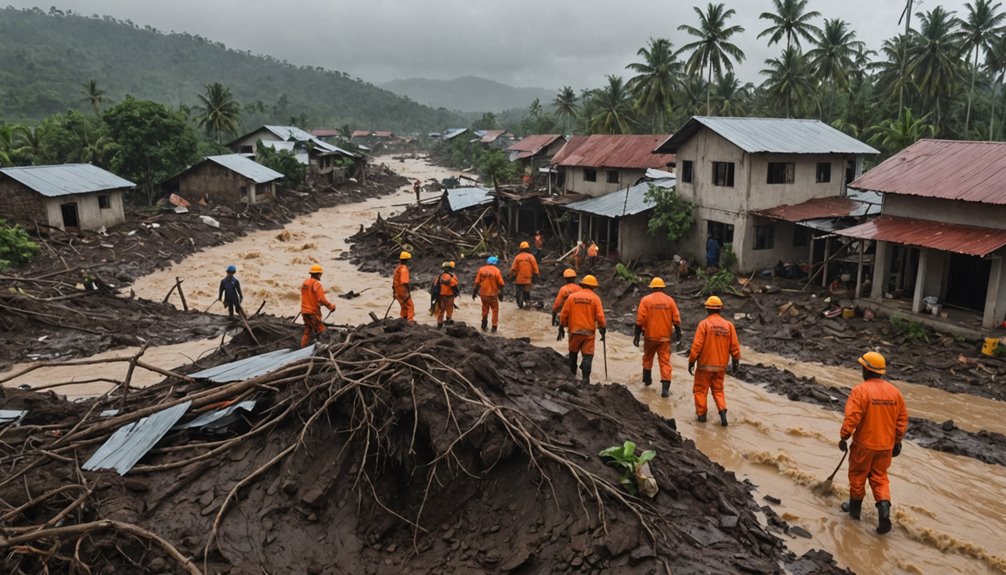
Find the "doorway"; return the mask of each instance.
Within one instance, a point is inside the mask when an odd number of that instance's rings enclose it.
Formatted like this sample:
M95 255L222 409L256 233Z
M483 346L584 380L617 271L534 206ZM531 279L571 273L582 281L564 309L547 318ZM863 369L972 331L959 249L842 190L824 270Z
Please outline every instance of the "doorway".
M70 232L77 232L80 230L77 205L76 203L67 203L65 204L61 204L61 211L64 230Z
M947 290L945 300L947 304L978 311L984 311L991 268L991 260L960 254L951 254L948 271Z

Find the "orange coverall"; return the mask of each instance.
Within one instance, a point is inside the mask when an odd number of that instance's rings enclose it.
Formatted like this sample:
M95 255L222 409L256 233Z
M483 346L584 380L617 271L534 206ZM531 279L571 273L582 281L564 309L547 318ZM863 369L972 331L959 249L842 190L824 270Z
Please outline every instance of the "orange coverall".
M648 371L652 369L654 356L657 356L660 368L660 381L670 381L672 377L672 369L670 359L671 351L671 340L674 330L674 326L680 325L681 321L679 310L674 299L670 296L663 292L655 291L642 298L638 307L636 323L644 332L644 344L642 364L644 370Z
M512 264L510 272L516 285L528 286L524 290L528 292L534 276L539 275L539 268L537 262L534 257L530 252L520 252L515 257Z
M543 236L540 234L536 234L534 237L534 244L535 248L539 250L543 249L544 243Z
M438 325L443 323L445 314L447 319L452 319L454 308L454 302L458 292L458 287L459 283L455 274L448 272L443 272L439 278L439 307L437 313L437 319Z
M492 326L497 328L499 315L499 296L500 290L505 284L500 270L494 265L486 264L479 269L475 276L474 285L477 290L481 300L482 306L482 320L486 320L490 312L492 312Z
M409 290L410 278L408 267L404 264L399 264L394 273L393 282L393 290L394 296L400 304L400 318L403 318L410 322L414 322L415 314L414 304Z
M595 347L595 329L607 327L602 303L600 298L592 289L580 289L569 296L562 308L560 315L560 323L569 333L569 353L581 353L585 356L593 356Z
M309 277L303 283L301 289L301 313L304 323L304 331L301 341L301 348L306 347L315 336L326 330L321 315L321 304L331 310L335 310L335 306L326 299L324 287L319 280Z
M734 325L719 314L710 314L698 324L689 357L689 363L697 362L694 378L693 393L697 416L704 416L707 411L707 397L711 387L714 401L719 411L726 410L724 390L724 377L731 355L735 360L740 361L740 346Z
M575 283L567 283L560 288L555 299L552 310L552 314L558 314L561 310L567 298L573 293L581 290L581 287Z
M890 487L887 472L892 460L892 451L896 443L901 442L907 430L908 414L903 396L897 388L885 380L872 377L852 389L845 407L845 416L840 433L840 439L853 439L849 454L849 469L850 499L861 500L865 497L865 484L868 479L875 502L890 501Z

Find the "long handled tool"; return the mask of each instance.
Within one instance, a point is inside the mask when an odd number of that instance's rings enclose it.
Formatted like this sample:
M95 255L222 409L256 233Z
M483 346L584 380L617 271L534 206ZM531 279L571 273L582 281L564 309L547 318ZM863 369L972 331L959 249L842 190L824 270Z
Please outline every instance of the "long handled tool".
M390 312L390 310L396 299L397 298L393 297L387 309L383 319L387 319L388 316Z
M605 380L608 381L608 369L606 349L606 338L602 338L602 348L604 365L605 375Z
M215 304L219 302L218 298L217 300L214 300L210 305L205 308L203 313L207 313Z
M832 483L833 479L843 464L848 454L848 450L842 453L843 455L839 463L831 474L827 479L813 487L812 490L819 495L825 495L831 492Z

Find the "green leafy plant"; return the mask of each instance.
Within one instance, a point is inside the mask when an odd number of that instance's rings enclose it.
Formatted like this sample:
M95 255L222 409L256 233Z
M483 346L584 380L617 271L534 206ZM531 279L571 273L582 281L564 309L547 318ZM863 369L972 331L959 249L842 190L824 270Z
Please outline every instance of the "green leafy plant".
M630 493L635 495L637 491L635 476L637 469L655 457L657 452L648 449L637 455L635 442L625 441L622 446L614 446L603 450L599 453L600 457L605 458L607 464L617 468L621 471L620 485Z
M0 219L0 272L6 271L13 265L27 263L38 253L39 245L32 241L25 230L16 224L12 226L6 224L6 220Z
M639 283L639 277L621 263L617 263L615 268L616 272L619 277L625 281L632 283Z
M275 150L266 146L261 145L261 141L258 142L256 160L263 165L283 174L283 182L285 186L291 189L297 189L303 184L306 178L306 167L298 161L294 154L285 150Z
M890 322L894 330L895 334L903 336L912 343L930 343L931 329L919 322L916 322L896 317L891 317Z
M737 265L738 259L733 249L732 243L724 243L722 248L719 267L724 270L732 270Z
M707 274L702 268L696 269L696 277L704 283L700 290L700 294L705 296L730 292L736 295L740 295L737 291L735 286L736 278L734 274L723 267L713 274Z
M694 226L695 216L695 207L693 203L679 195L674 188L662 188L651 185L645 195L647 200L655 203L654 212L648 223L648 232L654 236L662 234L672 241L676 241L685 236Z

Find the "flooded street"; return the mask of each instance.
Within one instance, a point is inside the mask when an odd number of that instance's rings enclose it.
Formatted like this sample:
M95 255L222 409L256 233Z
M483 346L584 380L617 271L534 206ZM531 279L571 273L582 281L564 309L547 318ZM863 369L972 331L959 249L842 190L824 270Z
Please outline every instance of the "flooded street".
M756 500L768 494L783 500L773 508L789 523L812 532L812 539L793 538L787 545L798 554L815 547L832 552L840 563L859 573L1006 573L1006 471L1001 467L921 448L908 441L891 468L895 529L885 537L875 535L876 514L868 495L862 523L851 521L837 509L847 495L846 464L835 478L835 494L816 496L810 488L831 473L841 456L836 443L842 415L770 393L757 385L726 379L730 427L695 422L685 356L673 355L674 375L671 399L659 398L659 384L645 389L639 382L641 350L633 347L629 336L611 332L606 343L608 382L626 384L638 399L663 416L676 419L679 431L716 462L757 486ZM349 249L345 239L381 215L387 217L415 198L410 186L391 196L324 210L295 219L284 229L253 233L229 244L194 254L181 263L138 280L133 287L139 297L160 301L178 276L184 279L189 306L203 310L216 300L217 286L228 264L236 264L245 295L245 309L252 313L264 302L264 312L291 318L291 338L299 338L299 328L292 320L299 310L299 287L312 264L322 264L329 298L338 307L327 322L346 325L369 322L369 311L384 317L391 301L391 278L360 272L342 256ZM952 418L961 428L1006 432L1001 403L899 382L912 415L940 421ZM500 337L528 337L532 343L565 353L565 342L557 342L548 314L517 309L510 299L501 305ZM821 385L848 387L858 382L859 370L800 363L773 355L756 353L744 348L744 362L774 365L802 376L814 376ZM219 339L147 350L144 360L168 369L219 345ZM378 158L409 179L456 175L414 159L401 162ZM480 308L470 297L472 277L459 277L465 289L454 318L477 326ZM30 373L32 386L74 377L74 367L58 373ZM593 372L594 381L604 381L605 361L600 341ZM424 308L425 291L417 297L417 321L436 325ZM103 392L101 386L61 392L72 396ZM364 292L350 301L336 295L350 291ZM110 355L129 357L136 350L121 350ZM535 298L550 301L554 294L534 293ZM122 378L126 364L114 364L122 370L108 377ZM397 317L398 304L391 305L389 317ZM86 378L100 377L88 366ZM659 453L652 465L660 465Z

